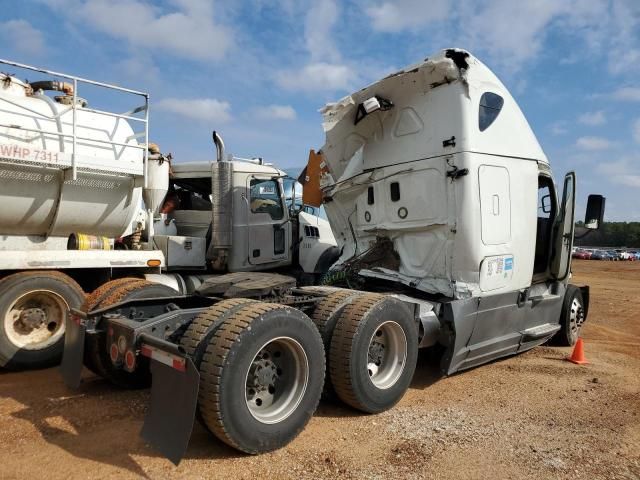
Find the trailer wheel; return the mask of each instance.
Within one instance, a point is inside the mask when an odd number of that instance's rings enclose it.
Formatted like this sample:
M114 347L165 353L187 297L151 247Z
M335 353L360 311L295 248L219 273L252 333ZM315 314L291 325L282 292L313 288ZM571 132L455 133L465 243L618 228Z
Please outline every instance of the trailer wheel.
M40 368L50 366L59 363L63 352L65 325L69 308L78 308L84 300L85 295L82 289L75 281L65 274L57 271L30 271L9 275L0 281L0 365L9 369Z
M111 362L106 345L105 333L96 336L95 342L89 342L85 349L87 357L86 365L93 365L98 373L120 387L130 389L147 388L150 384L151 378L148 361L145 357L138 357L136 370L131 373L115 367ZM167 286L142 280L130 282L126 282L122 285L110 290L106 297L93 308L105 308L127 300L141 299L176 295L176 291Z
M331 340L337 322L340 316L349 302L358 297L362 292L344 289L333 292L324 297L317 305L311 317L319 332L324 344L326 361L326 370L324 387L322 396L327 399L335 398L335 392L332 385L329 372L330 370L330 348Z
M293 308L275 304L257 302L245 306L228 317L217 330L209 343L200 367L201 383L199 398L200 413L206 426L221 440L233 447L247 453L256 454L281 448L295 438L306 425L317 407L322 391L325 366L322 341L314 324L305 314Z
M256 302L256 300L241 298L234 298L221 301L198 315L190 324L180 340L180 344L191 357L196 367L199 368L210 339L220 325L231 315L247 305Z
M418 335L417 326L410 310L403 302L391 297L374 294L364 294L346 306L336 325L331 342L330 355L330 372L332 383L339 398L352 407L368 413L378 413L390 408L400 400L411 382L416 365L418 349Z
M564 298L560 319L560 329L553 338L553 343L560 346L573 346L577 341L582 325L586 319L586 312L584 306L584 302L581 290L577 287L573 285L568 285Z

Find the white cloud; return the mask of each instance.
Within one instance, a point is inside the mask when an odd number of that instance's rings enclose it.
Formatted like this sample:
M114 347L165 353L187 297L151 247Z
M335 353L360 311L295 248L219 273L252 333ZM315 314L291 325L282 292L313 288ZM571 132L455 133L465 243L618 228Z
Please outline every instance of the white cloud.
M311 92L316 91L325 91L330 92L337 91L352 90L356 81L357 76L353 69L346 65L321 62L308 64L300 69L294 69L278 72L276 75L276 82L285 89Z
M463 40L472 47L487 50L495 63L501 64L507 69L516 71L526 62L537 56L541 50L548 31L547 27L555 18L568 12L570 7L566 2L558 2L554 0L542 0L534 2L515 2L511 0L494 0L496 1L476 4L475 8L464 9L461 13L461 24L465 26L462 35Z
M430 0L378 0L372 2L360 1L362 7L374 30L393 33L409 31L451 44L458 44L489 57L493 65L497 64L506 70L516 71L542 53L545 41L552 30L572 38L569 40L585 46L581 51L566 51L556 59L559 63L578 62L586 50L591 58L597 55L603 58L611 73L623 74L640 69L640 50L637 42L640 19L640 2L636 0L566 0L561 2L556 0L517 1L509 0Z
M312 92L322 91L327 92L343 91L353 89L358 77L354 69L349 65L342 61L338 48L335 46L333 30L338 19L340 13L334 0L318 0L308 12L305 21L305 32L306 48L310 57L306 64L298 68L291 68L278 71L274 76L277 83L282 87L289 90Z
M145 78L145 83L161 78L161 72L160 70L149 56L132 56L116 63L117 67L117 71L121 72L128 78L138 81L142 78Z
M640 87L621 87L612 93L611 95L614 99L624 101L636 101L640 102Z
M427 6L423 0L397 0L395 1L385 1L369 7L365 9L366 14L370 17L374 29L379 31L388 32L398 32L404 29L416 29L429 23L446 19L451 13L449 0L431 0Z
M610 148L611 144L607 139L600 137L588 136L577 138L576 145L577 147L584 150L604 150Z
M257 117L264 119L287 120L292 120L296 119L296 113L293 107L286 105L268 105L270 106L260 107L256 108L255 112Z
M611 181L614 183L625 186L640 188L640 175L615 175L611 177Z
M8 43L20 53L27 55L37 55L45 53L45 42L43 34L28 22L21 19L15 19L0 23L0 38L6 43Z
M633 137L636 142L636 143L640 144L640 118L637 118L634 122L632 126Z
M338 16L338 10L334 0L322 0L314 2L305 19L305 39L306 47L310 54L312 61L329 60L335 61L339 60L340 55L333 41L333 36L331 31L337 20Z
M601 162L596 168L596 172L600 175L606 177L611 183L624 186L640 188L640 157L636 156L626 156L617 161L609 162Z
M595 126L604 124L606 122L606 118L604 113L601 109L600 111L591 112L587 112L583 114L578 117L578 121L584 125Z
M54 0L46 4L61 11L71 19L89 26L112 37L124 40L133 47L165 52L182 57L201 61L222 59L232 44L232 33L229 28L214 21L213 2L206 0L171 0L170 7L164 8L139 0Z
M166 98L156 102L153 106L157 109L162 110L195 120L221 123L225 123L231 120L230 105L228 102L210 98L191 99L173 98Z
M551 132L552 134L557 136L566 134L568 131L567 126L566 128L566 123L562 121L557 121L550 125Z

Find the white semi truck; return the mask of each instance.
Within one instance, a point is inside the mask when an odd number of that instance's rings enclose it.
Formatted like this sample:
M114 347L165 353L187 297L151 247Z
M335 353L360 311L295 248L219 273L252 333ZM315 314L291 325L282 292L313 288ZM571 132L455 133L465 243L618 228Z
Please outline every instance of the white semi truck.
M331 264L338 254L328 222L304 210L297 200L293 181L282 171L257 159L240 159L226 154L221 137L214 133L218 161L193 163L174 163L148 142L149 122L148 94L2 60L1 65L34 75L45 74L48 80L26 83L9 74L0 74L0 367L21 368L45 366L60 361L68 309L82 307L86 295L115 277L131 277L154 282L154 294L189 293L215 271L239 272L272 269L293 272L309 281ZM118 93L118 103L133 103L127 113L99 110L79 96L79 87L103 87L109 94Z
M566 175L562 193L557 196L549 162L517 104L500 80L482 63L464 50L449 49L370 85L323 109L326 140L320 155L311 155L304 177L305 197L323 202L341 254L326 276L324 286L299 287L291 277L269 274L247 280L231 274L205 280L192 295L156 298L143 287L115 283L91 295L86 310L73 310L61 370L68 385L78 386L83 364L121 385L141 386L152 378L151 402L141 435L176 463L184 454L196 415L215 436L242 452L259 453L279 448L297 436L312 415L323 391L364 412L377 413L392 407L401 398L412 380L419 348L442 345L442 372L450 374L554 340L561 345L573 345L588 313L589 287L569 284L571 251L574 235L575 174ZM604 197L589 196L585 228L598 229L603 217Z

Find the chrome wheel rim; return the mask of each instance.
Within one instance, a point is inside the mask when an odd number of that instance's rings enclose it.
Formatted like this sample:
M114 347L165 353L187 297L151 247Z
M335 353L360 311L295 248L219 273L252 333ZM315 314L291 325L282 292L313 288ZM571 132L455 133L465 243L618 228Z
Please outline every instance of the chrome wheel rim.
M16 348L28 350L38 350L46 348L54 344L64 335L66 318L69 310L69 306L63 297L54 292L46 290L40 290L27 293L17 298L10 306L5 314L4 327L7 338Z
M373 334L370 340L367 355L367 369L368 375L372 383L379 389L387 389L393 386L397 382L405 368L408 348L406 336L403 329L397 322L392 321L388 321L381 324Z
M266 343L258 350L247 371L245 386L245 399L248 410L255 419L266 424L272 424L281 422L287 418L296 410L306 391L309 377L309 364L306 353L298 341L290 337L279 337Z
M570 328L572 337L576 337L585 320L584 311L583 307L580 301L576 298L574 298L571 304L569 318L570 322Z

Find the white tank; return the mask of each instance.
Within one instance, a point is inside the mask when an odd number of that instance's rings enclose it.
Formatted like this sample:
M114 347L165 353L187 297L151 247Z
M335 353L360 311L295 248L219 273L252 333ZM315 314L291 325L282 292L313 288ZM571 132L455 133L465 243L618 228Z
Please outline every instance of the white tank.
M0 73L0 234L65 236L75 232L112 237L119 237L127 228L141 203L141 189L135 179L143 174L143 150L115 144L138 146L132 127L126 120L89 111L79 106L76 111L76 135L90 140L77 140L76 147L77 180L65 179L65 170L70 171L73 141L71 137L61 137L55 133L73 134L73 114L70 103L60 103L40 92L31 95L29 85ZM33 130L40 130L52 133L42 133Z

